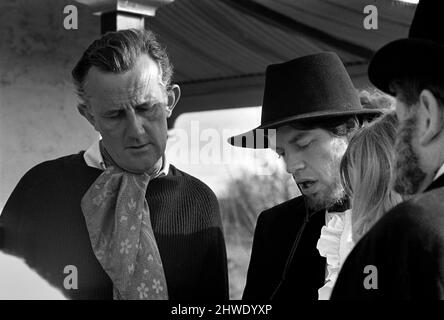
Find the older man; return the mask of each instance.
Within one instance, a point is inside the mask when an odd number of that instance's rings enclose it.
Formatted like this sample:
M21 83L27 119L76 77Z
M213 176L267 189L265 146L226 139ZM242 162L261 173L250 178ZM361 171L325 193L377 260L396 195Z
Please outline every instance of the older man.
M76 88L80 99L79 111L102 136L86 151L42 163L33 168L22 178L10 197L1 216L0 225L4 230L4 251L25 258L27 263L67 296L74 299L175 299L197 301L224 299L228 297L226 253L218 204L215 195L204 183L170 165L165 155L167 135L167 120L180 96L180 87L171 84L172 68L166 54L151 31L125 30L107 34L90 45L72 72Z
M229 143L239 146L254 148L272 147L283 159L288 172L292 175L302 194L298 197L262 212L259 216L254 237L252 253L243 298L247 300L315 300L319 298L318 290L325 285L327 270L325 257L320 256L317 246L322 227L335 215L341 220L349 205L340 182L339 171L339 162L348 145L348 137L359 125L358 118L370 117L380 113L376 110L366 110L362 108L358 95L344 66L336 54L327 52L299 58L282 64L272 65L267 68L265 89L262 110L262 124L254 130L232 138Z
M396 145L397 156L395 190L402 194L407 195L409 199L391 210L361 239L344 264L333 292L332 299L444 299L444 104L444 37L440 27L441 17L444 7L442 1L421 0L417 8L408 38L395 41L387 45L377 52L369 65L369 78L380 89L396 96L396 111L400 124Z

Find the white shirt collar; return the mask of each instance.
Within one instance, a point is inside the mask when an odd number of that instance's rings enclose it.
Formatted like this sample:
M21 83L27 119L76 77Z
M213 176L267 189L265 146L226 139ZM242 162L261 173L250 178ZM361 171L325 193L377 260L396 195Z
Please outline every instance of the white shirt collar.
M433 181L435 180L443 174L444 174L444 163L437 172L433 180Z
M90 167L96 168L101 170L105 170L106 168L102 155L100 151L99 143L101 139L100 138L95 140L91 146L85 151L84 155L84 159L87 165ZM170 165L165 155L162 158L162 168L154 178L167 175L169 171L169 167Z
M349 209L343 212L329 212L327 209L326 211L325 218L326 226L330 220L335 216L342 216L347 214L351 214L351 209Z
M101 139L100 138L95 140L91 146L85 151L84 155L84 159L87 165L90 167L96 168L101 170L105 170L106 168L103 158L100 151L99 144L99 143Z

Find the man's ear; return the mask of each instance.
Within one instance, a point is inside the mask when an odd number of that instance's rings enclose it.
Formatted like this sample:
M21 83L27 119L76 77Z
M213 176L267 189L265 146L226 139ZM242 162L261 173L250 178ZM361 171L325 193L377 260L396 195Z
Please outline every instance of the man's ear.
M419 137L419 143L422 145L426 145L430 143L436 136L440 134L443 128L443 124L442 111L438 101L432 92L424 88L420 94L419 99L420 124Z
M174 84L168 91L168 102L166 107L167 113L167 117L168 119L171 115L174 108L180 99L181 93L180 87L176 84Z
M79 113L85 118L86 118L91 125L97 130L96 125L95 119L90 109L91 108L86 105L87 104L79 103L77 108L78 108Z

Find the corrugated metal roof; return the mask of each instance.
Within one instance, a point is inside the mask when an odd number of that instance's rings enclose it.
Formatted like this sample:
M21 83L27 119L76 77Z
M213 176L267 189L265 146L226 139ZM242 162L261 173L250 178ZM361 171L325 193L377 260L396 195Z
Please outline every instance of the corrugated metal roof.
M159 9L155 18L148 20L146 27L154 30L166 46L175 67L175 79L182 87L183 95L181 103L182 108L194 110L255 105L261 104L264 75L267 65L281 62L321 51L336 51L348 68L357 86L366 85L366 67L370 57L379 47L392 40L406 36L416 7L391 0L370 1L366 0L177 0L172 3ZM375 4L378 10L378 30L366 30L363 25L365 16L364 7L369 4Z

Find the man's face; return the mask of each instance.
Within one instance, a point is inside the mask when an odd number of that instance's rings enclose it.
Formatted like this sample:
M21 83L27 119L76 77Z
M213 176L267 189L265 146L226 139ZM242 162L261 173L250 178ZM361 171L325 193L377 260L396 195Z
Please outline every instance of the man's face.
M396 154L394 190L403 195L412 195L419 192L422 185L426 177L426 173L421 169L419 157L414 147L416 139L418 117L414 107L409 110L405 104L399 99L396 100L396 112L399 122L398 133L396 139L395 150Z
M340 161L347 147L347 141L345 137L334 137L327 131L322 129L304 130L299 130L289 126L284 126L277 129L276 142L276 152L283 157L288 173L292 174L302 193L306 197L309 208L315 210L327 208L340 201L346 196L340 182L339 169Z
M168 99L165 88L161 82L161 72L158 65L147 55L140 55L133 69L122 74L104 73L94 67L89 71L86 81L85 90L89 111L93 118L87 118L101 135L106 149L115 162L122 168L128 171L139 173L148 171L153 168L165 151L167 136L167 124L166 119L168 114L166 108Z

